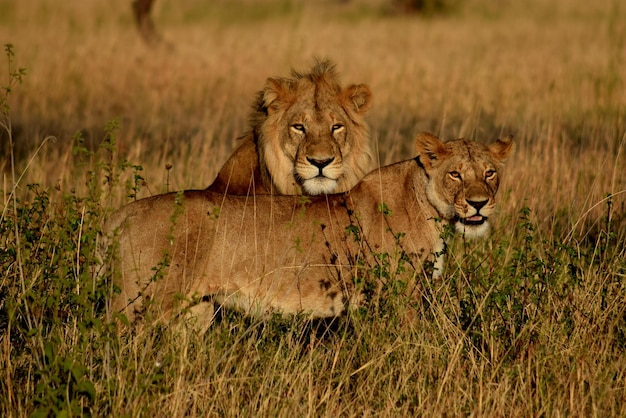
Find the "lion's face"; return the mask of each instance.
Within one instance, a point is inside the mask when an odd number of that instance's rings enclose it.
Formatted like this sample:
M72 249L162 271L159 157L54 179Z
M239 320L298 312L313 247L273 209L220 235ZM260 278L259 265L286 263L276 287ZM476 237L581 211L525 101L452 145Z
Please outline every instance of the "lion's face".
M419 159L429 176L427 191L428 199L444 219L454 223L456 230L471 238L484 235L489 229L488 219L495 211L495 196L499 186L501 169L512 148L512 137L500 139L488 146L464 139L460 139L443 143L430 134L421 134L417 140L417 144Z
M277 192L284 194L296 194L303 193L313 195L343 192L349 190L369 171L372 158L369 143L369 130L362 116L370 105L371 92L368 86L361 84L343 88L337 83L333 72L324 72L293 79L268 79L263 98L269 116L263 125L259 145L261 159Z

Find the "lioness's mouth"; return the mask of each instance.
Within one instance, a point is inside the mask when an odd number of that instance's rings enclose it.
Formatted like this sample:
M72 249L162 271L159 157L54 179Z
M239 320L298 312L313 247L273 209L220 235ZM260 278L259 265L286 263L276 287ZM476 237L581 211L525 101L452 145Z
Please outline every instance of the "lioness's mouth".
M459 220L462 224L466 225L471 226L481 225L487 221L487 217L485 217L481 215L473 215L473 216L465 218L459 218Z

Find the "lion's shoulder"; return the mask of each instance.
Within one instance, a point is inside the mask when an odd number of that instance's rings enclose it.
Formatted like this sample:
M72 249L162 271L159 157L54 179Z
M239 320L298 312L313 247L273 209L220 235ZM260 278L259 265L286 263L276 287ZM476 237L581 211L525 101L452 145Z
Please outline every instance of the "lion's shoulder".
M209 191L225 194L239 195L258 194L270 194L270 189L261 179L259 164L259 154L254 140L254 136L251 131L242 138L240 143L233 153L222 167L213 183L208 188Z

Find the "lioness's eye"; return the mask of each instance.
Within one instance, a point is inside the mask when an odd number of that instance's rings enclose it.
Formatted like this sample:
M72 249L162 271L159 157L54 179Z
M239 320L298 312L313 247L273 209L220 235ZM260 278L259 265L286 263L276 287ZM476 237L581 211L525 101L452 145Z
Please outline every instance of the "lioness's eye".
M335 133L339 132L339 131L343 130L344 126L345 125L339 124L334 124L332 127L332 132Z
M455 171L452 171L447 174L451 175L449 176L455 179L461 179L461 176L459 172Z
M496 175L496 171L494 170L487 170L485 174L485 178L488 179L492 178Z
M299 133L304 133L305 131L304 125L300 124L295 124L291 125L291 128Z

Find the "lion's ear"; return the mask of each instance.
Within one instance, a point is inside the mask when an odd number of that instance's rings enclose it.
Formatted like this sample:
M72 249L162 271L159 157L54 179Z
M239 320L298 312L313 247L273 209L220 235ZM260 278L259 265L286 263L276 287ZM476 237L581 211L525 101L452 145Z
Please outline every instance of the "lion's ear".
M290 81L286 79L276 78L268 78L263 92L263 101L265 106L268 110L268 114L271 114L291 102L293 98L293 94Z
M417 136L415 141L416 151L421 163L428 171L436 161L442 159L448 152L446 149L444 144L434 135L426 132L422 132Z
M354 107L357 112L361 114L365 113L369 108L371 104L372 93L370 87L365 84L355 84L347 87L344 92L346 98Z
M513 148L513 136L509 134L506 138L498 139L488 146L488 149L492 156L501 162L505 162Z

